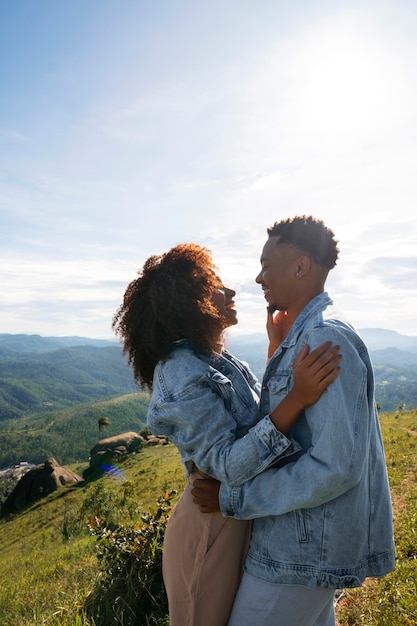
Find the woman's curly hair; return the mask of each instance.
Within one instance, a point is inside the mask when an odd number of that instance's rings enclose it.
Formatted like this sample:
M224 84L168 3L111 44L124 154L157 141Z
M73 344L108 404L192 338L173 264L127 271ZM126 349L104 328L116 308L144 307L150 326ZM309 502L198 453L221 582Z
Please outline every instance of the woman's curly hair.
M179 244L163 255L152 255L145 263L137 278L128 285L124 295L123 303L114 315L112 326L116 334L122 339L124 352L128 355L129 363L133 365L134 376L137 381L151 390L154 370L159 361L166 358L172 350L173 342L183 339L188 340L194 349L203 352L213 350L218 343L225 326L224 318L212 302L213 293L222 286L209 250L194 243Z

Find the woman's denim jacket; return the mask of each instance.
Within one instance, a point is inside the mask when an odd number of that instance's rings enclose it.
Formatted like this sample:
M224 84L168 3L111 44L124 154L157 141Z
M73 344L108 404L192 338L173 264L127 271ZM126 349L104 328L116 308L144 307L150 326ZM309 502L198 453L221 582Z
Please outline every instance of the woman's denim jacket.
M307 408L292 429L292 433L305 449L303 454L278 469L269 469L240 487L221 485L220 502L223 514L240 519L254 519L250 546L245 568L248 573L270 582L336 588L359 586L366 576L382 576L394 568L394 552L391 503L382 441L374 397L374 376L368 352L357 332L336 313L327 294L323 293L313 299L299 315L286 339L271 358L264 376L261 398L261 414L267 412L287 394L292 385L292 363L306 343L313 349L328 339L340 348L343 357L339 376L326 390L317 403Z
M239 485L267 468L278 458L291 454L300 449L299 444L277 431L268 416L259 421L259 408L260 384L246 366L226 352L219 356L207 356L195 353L186 341L179 341L168 358L158 364L154 372L153 389L147 416L147 425L153 433L166 435L178 448L187 473L191 472L194 464L201 470L209 475L232 485Z

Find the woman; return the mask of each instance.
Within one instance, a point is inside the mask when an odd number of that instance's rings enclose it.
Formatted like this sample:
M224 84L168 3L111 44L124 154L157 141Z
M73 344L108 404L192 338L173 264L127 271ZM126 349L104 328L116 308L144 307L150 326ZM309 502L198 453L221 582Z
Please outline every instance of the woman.
M137 279L128 284L123 303L113 319L113 327L122 340L137 381L152 391L147 418L148 425L154 433L167 435L178 447L189 481L167 525L164 544L163 573L169 602L170 626L226 626L240 578L250 530L249 523L223 517L219 514L203 514L193 502L190 490L193 479L200 471L221 481L237 485L258 474L278 460L293 458L302 449L288 432L303 408L316 401L326 387L336 378L339 368L338 348L325 344L310 354L305 348L295 363L293 387L281 403L270 415L258 416L260 385L248 367L223 349L224 330L238 321L233 299L235 292L223 286L209 251L193 243L178 245L164 255L149 257Z

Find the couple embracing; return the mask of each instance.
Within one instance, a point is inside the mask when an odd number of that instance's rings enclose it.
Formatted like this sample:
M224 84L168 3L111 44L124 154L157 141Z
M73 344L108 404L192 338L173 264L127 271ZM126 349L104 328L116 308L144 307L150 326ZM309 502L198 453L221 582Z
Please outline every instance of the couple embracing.
M261 384L246 365L228 352L224 345L224 331L238 321L233 299L235 292L222 284L209 250L195 244L181 244L162 255L151 256L126 290L123 302L112 321L132 364L136 380L152 392L147 419L151 431L167 435L178 448L189 481L168 522L164 544L163 571L172 626L335 626L334 596L337 589L360 586L367 577L383 576L395 567L391 504L384 453L374 395L374 377L368 350L355 329L338 313L325 289L328 272L336 265L339 251L333 232L320 220L308 215L279 221L267 230L268 236L261 254L261 271L256 278L268 303L269 361Z

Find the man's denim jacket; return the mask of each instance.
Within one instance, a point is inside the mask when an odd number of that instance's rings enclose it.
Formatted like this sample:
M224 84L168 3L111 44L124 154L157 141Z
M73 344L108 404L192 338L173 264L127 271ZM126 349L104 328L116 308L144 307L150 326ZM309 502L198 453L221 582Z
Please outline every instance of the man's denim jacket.
M295 438L304 448L303 454L278 469L270 469L240 486L221 485L220 501L222 514L240 519L254 519L250 547L245 566L246 572L269 582L335 588L359 586L366 576L381 576L394 568L394 551L391 503L383 447L375 404L373 371L367 349L356 331L335 312L327 293L322 293L313 299L298 316L288 336L272 357L265 372L261 396L261 414L265 414L287 394L293 383L292 364L306 343L313 349L327 340L341 347L342 358L340 375L324 392L318 402L305 410L292 429Z
M202 471L215 478L233 485L239 485L267 468L279 458L291 454L300 449L299 444L277 431L267 415L259 421L259 406L260 384L247 367L225 351L221 356L207 356L194 352L186 341L179 341L168 358L158 364L154 372L153 389L147 416L147 425L153 433L166 435L178 448L187 473L191 472L194 464Z

